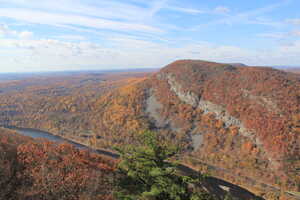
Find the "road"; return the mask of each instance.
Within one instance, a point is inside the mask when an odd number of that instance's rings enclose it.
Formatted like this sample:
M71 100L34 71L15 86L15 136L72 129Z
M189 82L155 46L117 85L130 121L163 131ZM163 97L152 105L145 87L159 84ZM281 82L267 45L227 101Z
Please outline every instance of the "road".
M208 177L204 183L206 188L211 192L222 198L229 192L235 197L239 199L243 200L264 199L255 195L249 191L236 185L230 183L221 179L214 177ZM94 149L83 144L64 138L58 136L54 136L53 134L35 129L17 128L12 128L18 132L18 133L35 138L45 138L51 140L55 142L66 142L72 144L77 147L86 149L105 156L109 157L113 159L118 159L120 156L116 153L110 150L106 149ZM200 172L184 164L179 164L178 169L183 173L190 176L195 176ZM249 177L243 176L247 179L257 184L261 184L280 194L280 189L268 184L260 182ZM231 172L225 169L208 164L198 160L198 161L207 166L215 170L224 172L230 174L231 176L239 178L240 176L235 175ZM294 192L286 191L285 194L296 199L300 199L300 195Z

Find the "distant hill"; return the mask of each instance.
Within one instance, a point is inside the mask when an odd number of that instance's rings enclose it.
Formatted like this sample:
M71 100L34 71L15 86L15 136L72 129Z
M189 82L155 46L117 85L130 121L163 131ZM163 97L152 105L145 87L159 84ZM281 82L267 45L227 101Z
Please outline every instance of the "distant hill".
M106 70L93 70L73 71L64 71L34 72L24 72L12 73L14 72L8 73L1 73L0 71L0 82L15 81L33 78L39 77L43 78L56 77L77 76L84 75L82 74L89 75L95 75L111 73L144 73L155 72L159 70L160 69L154 68L139 68L135 69L122 69L116 70L118 69Z
M280 189L286 190L299 191L300 183L299 171L300 167L300 75L266 67L251 67L238 64L226 64L193 60L181 60L172 63L156 73L140 75L132 75L120 80L106 83L93 81L79 87L69 87L69 83L61 81L42 86L26 87L24 91L0 93L2 123L24 127L41 129L73 139L85 142L91 146L109 148L113 145L128 143L134 143L132 135L146 129L154 130L166 135L183 148L181 159L185 163L193 167L238 184L258 193L265 193L266 199L274 199ZM59 88L59 83L65 83L64 88ZM0 90L6 89L0 85ZM81 78L74 80L80 82Z
M241 63L227 63L230 65L238 67L245 67L248 65Z
M300 71L300 67L296 68L288 68L284 70L286 71L296 73L298 73L299 75Z
M297 66L274 66L274 68L289 72L296 73L300 73L300 65L299 67Z

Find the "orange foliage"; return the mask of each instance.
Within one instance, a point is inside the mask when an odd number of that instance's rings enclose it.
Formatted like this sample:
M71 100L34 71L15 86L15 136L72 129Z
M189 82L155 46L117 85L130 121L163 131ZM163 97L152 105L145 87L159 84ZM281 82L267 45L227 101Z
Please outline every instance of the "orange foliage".
M114 171L116 163L107 158L91 153L87 151L79 150L68 144L57 144L45 141L34 141L28 138L20 136L6 129L1 129L0 138L0 182L1 188L0 199L30 199L34 200L45 199L61 199L65 200L88 199L112 199L112 180L115 175Z
M300 94L299 75L284 72L270 68L244 67L227 64L220 64L211 62L183 60L172 63L150 78L145 78L146 75L100 75L92 78L88 75L63 79L58 77L52 81L48 79L40 81L44 83L37 86L29 81L22 81L0 84L0 90L4 91L0 96L0 123L39 129L44 130L97 147L103 147L110 148L113 144L134 143L132 134L141 130L151 128L169 136L185 148L183 153L190 154L202 161L230 171L234 174L242 174L277 186L285 184L287 188L296 189L300 181L295 169L300 167L300 150L299 117L300 107L299 98ZM171 88L167 75L171 75L180 87L181 92L185 94L193 94L198 98L222 108L218 115L229 115L233 121L238 120L239 125L228 125L213 112L206 112L181 100ZM158 127L156 121L152 119L146 111L147 100L150 95L154 95L162 108L157 111L162 125ZM192 134L202 134L203 142L198 149L191 148ZM23 88L16 91L5 91L5 88ZM23 87L29 84L31 87Z

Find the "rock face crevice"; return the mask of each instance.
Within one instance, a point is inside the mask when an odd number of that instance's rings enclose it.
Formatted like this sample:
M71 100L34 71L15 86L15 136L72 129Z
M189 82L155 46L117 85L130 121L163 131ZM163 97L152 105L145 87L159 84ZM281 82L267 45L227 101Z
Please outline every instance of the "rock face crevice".
M149 96L146 101L146 107L145 111L149 116L157 128L163 128L167 123L162 117L159 112L160 109L162 109L163 105L159 102L157 100L151 89L149 91Z
M191 136L192 142L192 146L194 151L197 151L201 146L202 145L204 144L204 138L203 134L194 134L192 135Z
M215 117L219 120L223 121L224 123L226 128L233 126L239 127L239 133L244 136L249 138L258 145L262 145L261 141L257 138L255 136L254 132L251 130L247 129L244 125L242 121L230 115L224 107L205 100L194 93L190 91L185 92L183 91L183 87L178 83L173 75L169 73L169 74L165 75L166 78L171 90L172 91L177 95L180 100L192 106L196 109L197 108L203 111L203 114L214 113Z
M178 97L180 99L184 102L194 107L197 107L199 103L200 99L200 97L195 94L194 93L190 91L186 92L183 92L183 89L181 85L176 81L175 77L171 74L167 74L166 77L167 81L170 86L170 88Z
M273 112L277 114L281 115L282 112L281 111L278 107L278 106L271 98L267 98L262 96L257 96L252 94L247 90L243 89L242 92L243 96L250 99L263 106L266 107L269 112Z
M17 92L1 96L0 123L6 125L13 125L40 129L55 133L64 133L67 138L78 138L90 142L93 146L110 148L113 144L120 145L134 142L132 138L133 134L148 129L158 132L183 148L183 157L188 156L201 161L200 163L194 160L183 160L196 168L202 169L204 163L227 170L232 174L250 177L280 187L286 185L286 191L299 190L300 182L300 147L300 82L299 75L295 75L268 68L254 67L199 61L184 60L172 63L150 77L143 77L119 81L119 75L103 85L91 83L84 87L66 87L73 91L69 94L60 93L52 99L40 92L44 87L24 89L24 95ZM48 92L55 91L58 83L45 79ZM94 134L93 140L81 137L82 131L92 130ZM239 183L235 178L229 178L232 182ZM216 176L226 178L222 172ZM74 82L73 78L66 86ZM278 167L273 167L278 160Z
M146 101L146 107L145 112L148 116L153 124L155 125L155 129L169 129L174 132L179 132L180 130L180 129L175 127L170 119L164 119L160 113L163 107L163 106L157 99L154 93L153 89L149 89L148 96L148 97Z
M151 80L157 100L161 103L160 114L169 123L173 123L182 130L175 132L176 137L185 136L188 147L185 153L194 158L186 160L195 166L203 166L196 162L200 160L205 163L225 169L234 174L236 173L251 177L266 183L286 185L290 188L300 184L300 179L293 170L300 168L298 147L299 143L299 126L300 122L299 107L299 78L293 75L269 68L244 66L192 60L181 60L170 64L153 76Z
M214 113L216 119L220 120L224 122L226 128L233 126L239 127L239 131L241 134L242 135L249 138L254 141L255 140L255 136L253 131L250 130L245 127L242 121L230 115L223 106L215 104L209 101L206 101L201 99L198 104L197 108L198 108L204 111L203 114ZM260 145L262 143L260 143L256 145Z

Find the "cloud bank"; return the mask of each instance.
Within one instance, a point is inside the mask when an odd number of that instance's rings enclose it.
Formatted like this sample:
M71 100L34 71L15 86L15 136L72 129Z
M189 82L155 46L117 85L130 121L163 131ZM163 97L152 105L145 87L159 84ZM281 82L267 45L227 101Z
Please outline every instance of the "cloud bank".
M35 0L0 0L0 55L1 61L0 72L15 71L73 70L92 69L151 67L161 67L177 59L195 59L210 60L220 62L239 62L251 65L300 65L300 22L298 18L293 18L288 16L277 19L273 18L271 14L292 4L293 0L285 0L253 9L240 11L236 8L224 5L199 6L198 1L184 4L180 1L170 0L156 0L152 1L140 0L105 0L101 1L63 0L59 3L48 0L41 1ZM242 31L246 27L251 30L249 34ZM237 37L244 37L240 39L235 36L237 31L241 31Z

